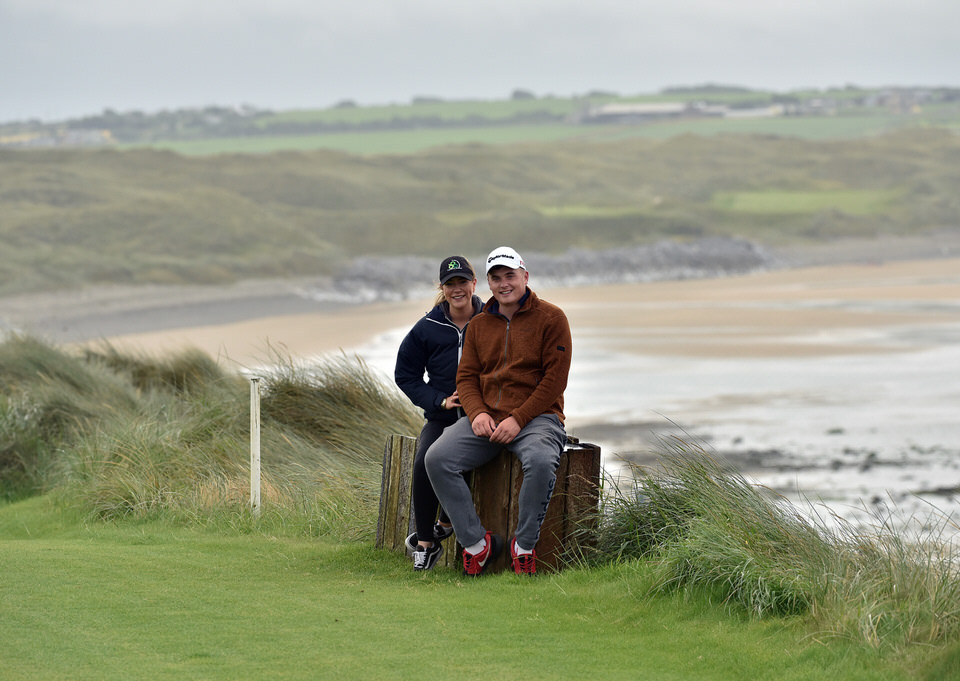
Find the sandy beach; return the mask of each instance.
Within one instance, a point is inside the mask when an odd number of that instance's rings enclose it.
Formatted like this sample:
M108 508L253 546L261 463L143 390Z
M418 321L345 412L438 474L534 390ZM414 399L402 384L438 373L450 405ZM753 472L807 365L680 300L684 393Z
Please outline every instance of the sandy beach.
M530 284L541 296L565 308L574 335L574 361L566 396L567 432L603 447L607 469L617 469L618 462L655 463L661 438L677 435L695 440L787 497L820 499L845 516L855 507L876 510L890 501L913 514L931 505L960 515L960 317L960 259L944 258L851 265L839 264L779 270L723 278L539 289L534 271ZM259 368L278 355L308 362L329 353L356 352L389 377L396 349L405 332L431 305L431 298L357 306L311 300L290 282L251 282L224 290L137 291L135 299L123 292L19 300L5 308L7 323L75 347L107 341L120 350L156 355L195 347L236 368ZM489 296L482 281L478 293Z
M960 323L960 258L865 265L841 265L783 270L722 278L549 289L537 289L536 275L531 276L531 285L541 296L564 307L577 341L609 350L643 355L719 357L789 357L868 353L893 353L927 346L923 332ZM105 332L90 329L90 340L105 339L119 348L148 353L164 353L194 346L224 361L248 367L267 360L273 347L295 357L309 357L359 347L383 332L408 327L431 306L431 299L335 307L315 305L317 311L275 314L271 297L264 302L252 299L246 319L221 323L180 325L174 302L154 313L165 328L139 333L115 333L124 311L106 314ZM870 331L906 327L918 330L910 342L880 342ZM229 304L215 299L205 302L210 317L218 305ZM490 295L482 282L477 291L484 299Z

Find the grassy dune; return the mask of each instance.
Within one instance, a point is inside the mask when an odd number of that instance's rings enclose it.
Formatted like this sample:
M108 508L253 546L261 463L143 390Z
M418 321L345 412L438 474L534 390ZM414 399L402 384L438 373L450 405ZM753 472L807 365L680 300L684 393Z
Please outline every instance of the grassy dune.
M77 357L29 338L12 337L0 344L0 565L4 579L0 633L6 650L3 678L127 678L134 667L146 678L235 678L241 669L257 677L316 678L334 670L343 678L407 678L426 650L433 651L426 678L509 676L517 666L532 665L529 678L575 677L636 678L943 679L960 669L960 595L956 557L936 534L912 538L879 525L875 532L829 530L751 484L687 442L663 448L661 469L641 472L633 489L605 488L599 529L585 529L594 548L570 559L568 571L529 582L508 574L467 584L452 570L414 576L406 558L372 549L383 442L389 432L416 433L420 418L394 387L382 384L357 360L339 355L313 367L297 366L279 356L263 387L264 513L254 518L247 505L248 381L223 371L208 357L194 352L163 358L123 355L108 346Z
M0 294L69 288L101 283L216 284L251 278L333 274L346 260L359 255L445 255L452 242L465 252L487 252L491 243L508 242L523 250L563 252L572 247L602 249L708 236L739 236L771 245L837 238L921 234L957 226L960 138L944 129L916 129L874 138L812 141L770 136L673 136L665 140L626 139L450 146L420 152L366 157L331 151L306 151L188 157L156 150L104 151L0 151Z
M76 358L31 338L11 337L0 346L0 498L13 500L54 492L85 517L101 520L176 518L187 523L231 527L250 523L245 503L249 488L249 387L245 378L222 371L210 357L193 351L165 359L121 355L109 347ZM264 465L263 497L270 510L260 522L289 534L316 534L354 530L341 519L355 515L367 516L376 508L383 443L390 432L416 434L420 421L413 407L391 386L381 385L359 359L336 355L318 367L298 367L278 356L276 373L263 378Z

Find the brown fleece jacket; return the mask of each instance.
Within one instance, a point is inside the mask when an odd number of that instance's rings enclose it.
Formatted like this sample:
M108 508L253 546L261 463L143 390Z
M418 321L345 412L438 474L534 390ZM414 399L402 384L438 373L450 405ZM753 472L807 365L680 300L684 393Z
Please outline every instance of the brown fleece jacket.
M559 307L539 299L533 291L528 288L528 297L510 320L500 314L494 298L484 306L484 311L471 320L466 333L457 375L458 397L471 422L480 414L486 412L498 423L512 415L521 428L538 415L555 413L563 423L563 392L567 384L572 348L570 328L566 316Z

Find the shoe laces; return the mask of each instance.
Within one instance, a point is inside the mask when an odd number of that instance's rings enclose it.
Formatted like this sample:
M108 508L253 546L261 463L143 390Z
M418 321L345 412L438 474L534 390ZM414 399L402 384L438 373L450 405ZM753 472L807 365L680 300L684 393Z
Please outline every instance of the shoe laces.
M465 551L463 552L465 571L469 574L478 574L482 569L482 565L481 561L485 559L490 550L490 543L478 554L471 554Z
M413 556L414 569L424 569L427 565L429 553L429 547L418 546L417 550L414 551Z
M535 554L531 553L532 554L521 554L513 556L513 566L516 574L536 574L536 563Z

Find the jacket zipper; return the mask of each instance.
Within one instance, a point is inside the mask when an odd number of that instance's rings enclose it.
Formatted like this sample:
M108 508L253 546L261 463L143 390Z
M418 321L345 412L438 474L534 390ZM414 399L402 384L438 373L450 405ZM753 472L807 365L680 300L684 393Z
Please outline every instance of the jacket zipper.
M505 366L509 344L509 338L511 320L505 318L506 320L506 328L504 336L504 342L503 351L501 359L501 371ZM503 382L501 379L501 372L499 371L497 372L498 390L498 395L494 407L495 409L499 407L499 404L502 398L502 390Z

